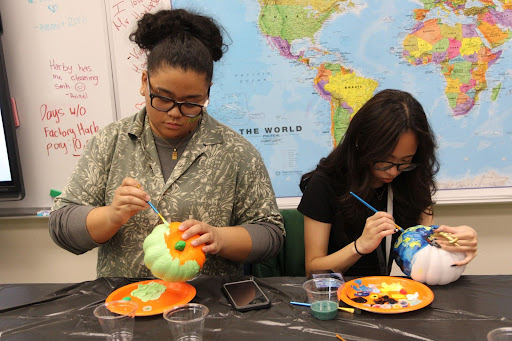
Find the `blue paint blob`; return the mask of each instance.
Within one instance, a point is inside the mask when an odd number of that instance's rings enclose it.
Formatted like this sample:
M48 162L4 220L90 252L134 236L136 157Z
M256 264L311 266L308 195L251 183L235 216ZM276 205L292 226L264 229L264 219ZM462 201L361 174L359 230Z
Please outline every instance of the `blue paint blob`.
M394 246L395 260L397 264L401 269L405 275L410 276L415 254L426 246L430 245L426 239L434 232L434 226L437 225L430 226L418 225L409 228L400 235Z

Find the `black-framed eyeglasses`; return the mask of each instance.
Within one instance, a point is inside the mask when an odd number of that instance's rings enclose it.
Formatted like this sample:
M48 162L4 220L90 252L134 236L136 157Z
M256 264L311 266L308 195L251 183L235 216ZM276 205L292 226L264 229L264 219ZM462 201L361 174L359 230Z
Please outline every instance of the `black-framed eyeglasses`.
M396 163L385 161L378 161L373 164L373 168L374 170L383 171L387 170L395 166L397 167L397 170L401 172L408 171L415 169L417 166L417 164L411 162L405 163Z
M183 102L177 101L171 98L155 94L151 92L150 80L149 76L149 72L147 72L148 88L151 106L155 109L162 112L168 112L177 106L180 113L185 117L194 118L202 114L206 110L209 100L207 99L203 105L197 103L189 102Z

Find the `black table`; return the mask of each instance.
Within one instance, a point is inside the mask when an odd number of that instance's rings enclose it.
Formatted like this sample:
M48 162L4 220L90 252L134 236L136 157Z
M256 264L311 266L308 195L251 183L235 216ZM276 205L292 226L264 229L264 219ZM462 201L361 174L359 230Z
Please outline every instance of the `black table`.
M436 296L432 304L422 309L401 314L384 315L367 312L352 314L340 311L335 320L322 321L312 318L307 307L289 305L289 301L305 301L306 297L301 285L306 279L299 277L280 277L256 279L272 302L272 308L241 313L232 310L221 290L221 284L233 278L201 276L190 282L198 291L192 302L205 304L210 311L205 324L204 340L337 340L336 333L348 340L486 340L487 331L501 327L512 327L512 275L501 276L463 276L456 282L443 286L430 286ZM92 281L75 284L22 284L0 285L0 340L104 340L100 326L92 312L115 289L143 279L111 278L102 278ZM135 318L134 340L167 340L172 338L166 322L161 315Z

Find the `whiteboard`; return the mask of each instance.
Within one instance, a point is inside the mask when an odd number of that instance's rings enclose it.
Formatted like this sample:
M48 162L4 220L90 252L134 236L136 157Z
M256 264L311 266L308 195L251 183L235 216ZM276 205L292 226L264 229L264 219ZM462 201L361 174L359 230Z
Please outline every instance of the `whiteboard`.
M121 118L130 116L139 111L145 104L145 99L140 93L140 88L142 71L146 69L147 63L145 52L129 40L129 35L135 30L137 20L148 10L152 12L163 9L171 9L171 1L131 1L108 0L107 4L108 26L112 59L113 79L116 90L116 102L115 100L117 118Z
M135 112L134 93L138 94L140 86L140 75L130 69L134 63L128 57L133 44L127 38L132 29L112 30L117 19L131 23L148 11L155 11L166 6L162 0L118 0L114 1L92 0L24 0L20 1L0 1L0 8L4 32L2 37L11 96L15 98L20 122L17 133L26 197L20 201L0 202L0 211L8 212L12 209L43 208L50 208L54 200L49 194L51 189L62 190L77 162L86 143L94 133L119 118L122 109L128 116ZM114 5L121 13L110 11ZM118 103L128 103L125 110Z

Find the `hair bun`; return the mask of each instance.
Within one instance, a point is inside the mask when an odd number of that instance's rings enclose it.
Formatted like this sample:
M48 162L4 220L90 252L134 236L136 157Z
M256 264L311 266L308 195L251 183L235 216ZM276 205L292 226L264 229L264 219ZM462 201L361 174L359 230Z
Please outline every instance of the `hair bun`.
M146 13L138 22L136 30L130 35L130 39L134 42L141 48L147 50L151 50L162 41L166 39L180 39L185 40L189 36L196 38L204 44L209 50L214 61L219 60L223 54L223 39L219 27L211 18L189 12L182 9L177 9L173 10L162 10L155 13Z

